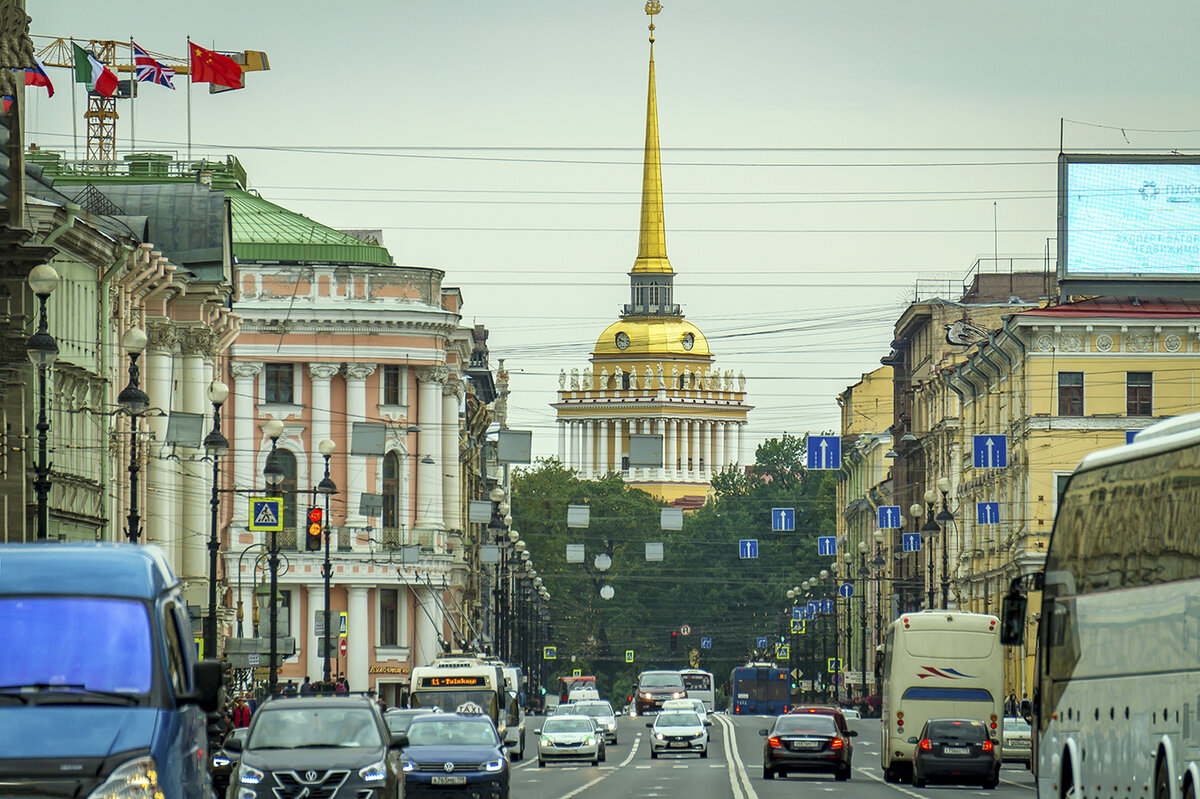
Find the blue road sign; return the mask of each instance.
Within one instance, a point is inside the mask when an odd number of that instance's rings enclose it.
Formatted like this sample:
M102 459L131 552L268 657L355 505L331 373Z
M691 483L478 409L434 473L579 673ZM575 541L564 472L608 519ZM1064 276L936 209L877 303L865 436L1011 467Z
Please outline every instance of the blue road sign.
M756 641L756 647L761 649L768 647L768 639L765 637L758 637Z
M822 536L818 538L818 556L836 556L836 537L832 536Z
M772 532L791 532L795 530L795 512L793 508L773 508L771 512L772 524Z
M793 608L793 620L799 620L803 618L802 613L803 608L798 606Z
M981 525L986 524L997 524L1000 520L1000 506L999 502L976 502L977 510L977 523Z
M820 600L810 600L807 604L807 610L811 613L815 614L820 611L821 604Z
M921 549L921 537L919 533L906 533L902 535L902 551L907 552L919 552Z
M810 435L808 438L806 467L810 470L839 470L841 467L840 436L816 436Z
M802 609L803 613L802 616L805 621L815 620L817 614L812 607L806 607Z
M1008 464L1007 435L973 435L973 464L975 468L1006 468Z
M739 556L743 559L753 559L758 558L758 543L756 539L743 539L739 541Z
M1126 430L1126 445L1134 443L1135 438L1138 432L1141 432L1137 430Z
M825 615L832 615L835 611L833 599L826 599L821 601L821 613Z
M878 527L882 529L899 529L901 526L901 510L899 505L886 505L878 507Z
M851 598L854 594L854 587L852 583L846 582L841 585L838 590L839 595L844 598Z
M712 649L712 641L711 637L702 637L700 645L702 649Z

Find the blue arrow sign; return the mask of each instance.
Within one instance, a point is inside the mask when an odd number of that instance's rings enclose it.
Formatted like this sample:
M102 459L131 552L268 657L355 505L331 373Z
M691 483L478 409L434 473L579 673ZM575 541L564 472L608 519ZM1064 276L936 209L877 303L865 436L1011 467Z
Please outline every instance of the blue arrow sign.
M793 620L799 620L803 618L802 613L803 608L796 606L798 607L793 607Z
M795 512L793 508L773 508L771 512L772 524L772 532L791 532L795 530Z
M840 436L817 436L809 435L808 440L806 465L809 470L839 470L841 467Z
M973 464L975 468L1006 468L1008 464L1007 441L1007 435L974 435L973 440Z
M986 524L997 524L1000 520L1000 502L976 502L977 510L977 523L981 525Z
M901 526L901 510L899 505L886 505L878 507L878 526L882 529L899 529Z
M836 556L836 537L830 536L822 536L818 538L818 556Z
M753 559L758 558L758 541L755 539L743 539L739 541L739 557L743 559Z
M768 647L768 639L765 637L758 637L756 641L756 647L761 649Z
M844 598L851 598L854 594L854 587L852 583L846 582L841 585L838 590L839 595Z
M822 601L821 613L825 615L832 615L835 611L833 599L826 599Z
M807 609L810 613L814 614L820 611L821 604L820 600L810 600L807 604Z
M907 552L919 552L921 549L921 537L919 533L906 533L902 535L902 551Z
M712 649L712 639L709 637L702 637L700 645L702 649Z
M808 621L815 620L817 614L812 607L806 607L802 609L803 613L803 620Z

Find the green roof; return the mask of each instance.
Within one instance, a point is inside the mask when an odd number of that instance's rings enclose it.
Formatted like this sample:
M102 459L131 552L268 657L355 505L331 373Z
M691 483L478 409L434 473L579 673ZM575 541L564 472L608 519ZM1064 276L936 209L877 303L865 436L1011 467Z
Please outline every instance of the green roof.
M392 265L392 260L387 250L377 243L369 243L321 224L251 193L238 189L229 189L225 192L231 202L234 253L240 262L269 261Z

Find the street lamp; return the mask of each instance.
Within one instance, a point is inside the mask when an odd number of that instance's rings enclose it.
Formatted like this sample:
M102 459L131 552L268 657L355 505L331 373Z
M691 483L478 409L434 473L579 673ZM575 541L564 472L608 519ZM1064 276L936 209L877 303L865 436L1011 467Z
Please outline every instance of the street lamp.
M278 617L278 575L279 553L276 529L271 529L268 548L270 577L269 592L270 596L269 615L270 638L269 649L270 666L268 686L268 696L276 696L278 683L277 669L278 645L277 625ZM264 433L271 439L271 448L264 466L263 476L268 487L273 492L279 488L285 477L277 452L277 442L284 430L284 424L276 419L271 419L263 424Z
M925 491L923 497L928 508L927 518L921 532L925 534L925 542L927 546L927 569L929 576L929 588L926 609L933 609L935 588L933 550L932 546L928 546L932 539L937 537L941 530L935 518L935 503L937 499L937 492L932 488Z
M36 539L43 540L48 539L48 498L50 487L47 453L49 423L46 416L47 382L46 374L48 367L56 361L59 352L56 341L48 331L47 301L58 285L59 275L49 264L40 264L30 271L28 282L39 302L39 316L38 329L26 342L27 355L38 371L39 391L39 414L36 428L38 432L38 459L35 469L34 487L37 503L37 522Z
M886 562L882 555L881 548L885 541L885 533L880 529L876 529L873 535L876 548L876 553L872 563L875 573L875 596L874 647L873 652L877 652L879 646L881 642L882 608L882 595L883 572ZM881 693L880 666L879 658L874 657L875 690Z
M859 598L860 616L860 663L861 669L860 676L861 696L865 699L867 695L866 670L867 664L867 624L866 620L867 580L869 573L866 566L866 554L869 546L865 540L859 540L857 547L860 559L859 576L860 576L861 594Z
M942 476L936 482L937 487L942 496L941 503L941 509L936 516L936 520L942 527L955 521L954 514L948 509L948 495L952 487L949 478ZM942 534L942 550L941 608L945 610L948 606L948 558L947 543L948 535Z
M130 356L129 375L129 382L118 395L117 402L130 416L131 435L129 472L130 496L129 512L127 516L127 536L130 543L137 544L140 536L140 518L138 510L138 475L140 468L137 455L138 420L149 404L149 397L138 387L139 375L137 360L147 345L147 337L144 331L135 327L127 330L121 337L120 346Z
M323 679L327 684L332 680L331 657L331 614L330 610L331 596L331 569L330 552L331 522L329 507L330 495L336 492L337 486L330 476L330 459L336 448L336 443L330 439L323 439L317 447L324 460L324 475L317 487L317 491L325 496L324 516L325 522L324 558L322 566L322 574L324 582L324 592Z
M212 460L212 485L210 501L211 513L209 548L209 586L208 599L209 605L204 634L204 653L209 658L215 658L217 654L217 626L216 593L218 555L220 544L218 536L219 512L219 459L228 453L229 443L220 430L220 408L227 398L229 393L228 386L221 381L213 381L208 388L208 398L213 407L213 428L203 441L204 449Z

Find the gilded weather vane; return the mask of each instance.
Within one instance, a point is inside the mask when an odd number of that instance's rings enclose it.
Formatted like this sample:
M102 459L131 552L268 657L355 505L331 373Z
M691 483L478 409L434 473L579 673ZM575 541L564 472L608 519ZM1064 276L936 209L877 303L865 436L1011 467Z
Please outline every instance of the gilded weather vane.
M652 43L655 41L653 33L655 29L653 22L653 17L662 11L662 4L656 0L648 0L645 6L645 13L651 17L651 21L649 25L649 29L651 33L649 41Z

